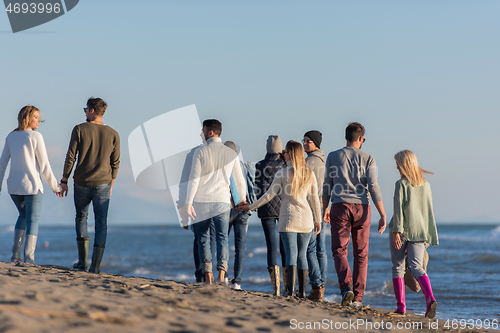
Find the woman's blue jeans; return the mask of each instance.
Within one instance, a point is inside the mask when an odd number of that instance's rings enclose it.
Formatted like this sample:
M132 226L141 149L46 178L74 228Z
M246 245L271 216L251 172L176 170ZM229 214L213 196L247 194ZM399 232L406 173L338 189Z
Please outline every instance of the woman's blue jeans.
M38 223L40 216L42 205L42 201L43 195L40 191L34 195L17 195L11 194L11 197L18 210L19 214L15 227L15 229L26 230L26 235L31 235L38 236Z
M267 267L272 267L277 265L278 240L277 233L277 224L279 220L278 218L265 218L260 220L263 228L266 242L267 250ZM282 241L280 235L280 249L282 264L284 267L286 262L285 252Z
M297 269L308 270L307 255L307 250L310 238L313 233L312 232L306 233L284 232L279 232L282 239L285 250L286 256L286 266L292 265L296 265Z
M237 212L232 208L230 215L229 229L228 234L233 227L234 231L235 255L234 268L234 278L231 283L241 284L242 278L245 253L246 248L245 247L246 240L248 228L248 220L250 215L242 211Z
M76 212L75 224L77 237L81 238L88 237L88 227L87 225L89 205L92 202L95 220L95 231L94 244L105 245L107 236L107 218L110 199L111 183L86 187L84 186L74 185L74 200Z

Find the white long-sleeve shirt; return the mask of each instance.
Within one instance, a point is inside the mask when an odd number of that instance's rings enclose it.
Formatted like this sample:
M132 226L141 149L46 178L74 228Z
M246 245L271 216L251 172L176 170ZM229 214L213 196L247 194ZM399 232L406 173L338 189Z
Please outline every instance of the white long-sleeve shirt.
M24 131L13 131L7 136L2 154L0 158L0 192L9 160L11 161L11 165L7 185L9 194L20 195L36 195L38 191L43 192L42 176L51 188L53 192L59 192L61 189L51 169L42 135L38 132L29 129Z
M201 146L194 152L189 180L187 188L186 203L193 204L193 202L202 203L225 203L230 204L230 176L233 175L239 196L243 201L247 192L245 179L243 175L237 154L230 148L224 145L219 137L213 137L207 140L207 145Z

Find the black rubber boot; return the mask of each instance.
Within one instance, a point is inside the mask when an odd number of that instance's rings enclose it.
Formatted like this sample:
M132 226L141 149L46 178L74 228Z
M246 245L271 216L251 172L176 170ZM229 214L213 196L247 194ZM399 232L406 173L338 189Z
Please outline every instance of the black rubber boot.
M294 265L288 265L290 266L286 266L285 272L286 276L286 284L287 282L286 291L287 289L286 294L283 295L286 296L294 296L295 290L295 284L297 272L296 266Z
M88 272L90 272L98 274L100 273L100 265L103 257L105 246L100 244L95 244L93 249L92 262Z
M300 298L306 298L307 279L308 273L309 275L309 270L298 269L298 283L299 281L298 295L296 295Z
M87 269L87 263L89 247L89 237L77 237L76 240L77 240L78 256L78 262L73 265L73 268L79 270L86 271Z

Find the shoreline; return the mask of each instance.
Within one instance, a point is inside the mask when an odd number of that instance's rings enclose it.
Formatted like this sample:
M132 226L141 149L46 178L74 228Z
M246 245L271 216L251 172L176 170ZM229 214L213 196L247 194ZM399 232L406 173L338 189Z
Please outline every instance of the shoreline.
M446 320L430 319L412 314L403 316L392 313L393 309L383 309L367 306L357 309L327 302L314 302L293 297L277 297L261 292L233 290L223 285L206 286L199 284L125 276L105 273L95 274L78 271L64 267L48 265L41 266L0 262L0 332L93 332L97 331L116 332L287 332L299 331L318 332L340 331L344 332L405 331L436 332L458 332L458 329L446 328ZM498 332L496 329L464 329L459 332Z

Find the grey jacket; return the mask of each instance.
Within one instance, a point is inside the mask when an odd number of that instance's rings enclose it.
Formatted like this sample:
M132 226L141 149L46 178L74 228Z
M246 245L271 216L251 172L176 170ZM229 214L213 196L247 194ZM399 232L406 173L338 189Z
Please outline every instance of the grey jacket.
M324 177L325 171L325 165L326 159L323 150L319 149L309 153L305 160L306 160L307 165L314 173L317 181L318 191L318 197L321 203L323 188Z

